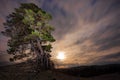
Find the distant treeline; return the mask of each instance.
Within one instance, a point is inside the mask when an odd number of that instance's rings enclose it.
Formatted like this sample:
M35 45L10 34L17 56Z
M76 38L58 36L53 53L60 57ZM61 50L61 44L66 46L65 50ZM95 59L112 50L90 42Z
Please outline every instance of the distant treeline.
M82 66L70 68L60 69L56 69L56 71L57 71L67 74L75 76L86 77L90 77L97 76L105 74L118 73L120 74L120 64L111 64L107 65L100 65L86 66Z

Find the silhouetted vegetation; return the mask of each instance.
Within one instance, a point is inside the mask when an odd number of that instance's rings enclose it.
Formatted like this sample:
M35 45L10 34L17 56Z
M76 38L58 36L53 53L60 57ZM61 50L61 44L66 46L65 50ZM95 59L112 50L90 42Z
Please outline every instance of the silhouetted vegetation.
M71 75L83 77L91 77L105 74L116 73L120 73L120 64L110 64L108 65L101 65L87 66L74 67L72 68L58 69L56 70L70 75Z

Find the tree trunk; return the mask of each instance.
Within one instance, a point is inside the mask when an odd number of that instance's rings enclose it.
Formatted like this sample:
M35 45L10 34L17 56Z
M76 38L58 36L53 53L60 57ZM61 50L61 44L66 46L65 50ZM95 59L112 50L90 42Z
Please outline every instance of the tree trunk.
M37 60L36 58L37 66L38 71L40 68L45 69L49 69L51 64L50 61L50 56L49 58L48 53L45 53L39 40L37 38L37 48L36 48L34 43L32 42L31 44L34 50L37 55Z

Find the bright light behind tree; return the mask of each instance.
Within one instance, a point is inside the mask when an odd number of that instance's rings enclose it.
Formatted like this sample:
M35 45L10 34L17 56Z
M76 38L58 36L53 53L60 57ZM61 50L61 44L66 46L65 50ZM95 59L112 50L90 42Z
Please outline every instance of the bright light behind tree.
M65 54L64 53L66 52L58 52L57 59L62 60L66 59L65 58Z

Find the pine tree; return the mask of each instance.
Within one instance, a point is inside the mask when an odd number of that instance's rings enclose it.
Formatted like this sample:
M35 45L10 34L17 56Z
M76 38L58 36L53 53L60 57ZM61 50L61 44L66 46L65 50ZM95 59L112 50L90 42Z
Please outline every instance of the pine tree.
M19 8L15 8L15 11L8 15L7 18L6 23L3 24L7 27L5 27L5 31L1 33L3 33L6 36L10 37L9 41L8 42L9 49L7 50L8 54L12 54L13 56L14 57L10 58L10 61L13 61L25 59L31 59L35 57L37 62L37 64L39 67L43 67L43 68L47 69L54 66L51 65L53 65L52 61L50 59L51 55L50 54L52 46L51 47L51 42L54 42L55 40L52 35L51 33L54 29L49 23L49 22L52 18L50 14L47 13L37 6L35 4L31 3L22 3L20 7Z

